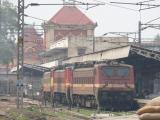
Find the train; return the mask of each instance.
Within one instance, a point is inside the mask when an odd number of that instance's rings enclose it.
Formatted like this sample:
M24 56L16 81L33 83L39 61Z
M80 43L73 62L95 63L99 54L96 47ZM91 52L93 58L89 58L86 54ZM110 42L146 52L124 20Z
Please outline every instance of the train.
M88 66L82 65L77 66L79 67L72 66L62 67L58 69L55 69L50 72L45 73L44 76L42 87L43 95L45 101L49 100L53 103L58 102L62 104L67 104L70 106L80 106L89 108L93 108L102 109L100 108L109 109L128 109L132 109L133 106L134 108L133 100L135 92L134 75L134 69L132 65L122 64L95 64L93 65Z

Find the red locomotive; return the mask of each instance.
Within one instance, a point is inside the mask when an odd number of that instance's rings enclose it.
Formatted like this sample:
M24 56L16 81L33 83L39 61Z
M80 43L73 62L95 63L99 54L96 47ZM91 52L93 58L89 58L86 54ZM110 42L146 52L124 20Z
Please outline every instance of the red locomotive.
M134 83L134 71L133 66L124 64L98 64L88 67L65 67L64 69L58 70L53 70L52 73L51 78L52 76L50 87L50 93L52 93L53 97L53 101L57 101L63 103L67 103L71 105L77 105L87 107L100 107L105 106L109 109L119 107L117 108L123 107L125 106L121 103L127 104L125 103L132 101L135 88ZM44 92L48 92L46 91L44 90Z

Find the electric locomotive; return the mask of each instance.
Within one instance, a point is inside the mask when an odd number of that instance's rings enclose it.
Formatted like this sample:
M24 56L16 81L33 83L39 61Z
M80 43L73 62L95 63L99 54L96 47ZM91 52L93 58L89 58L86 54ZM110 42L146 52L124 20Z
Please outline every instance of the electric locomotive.
M53 101L57 101L63 103L63 104L76 105L86 107L102 108L112 109L118 107L117 109L122 108L123 109L125 105L128 106L132 106L133 101L132 103L135 88L134 83L134 71L133 66L124 64L96 64L91 66L85 67L86 66L76 67L67 67L63 69L59 70L53 70L52 73L51 85L50 87L54 89L50 89L53 94ZM131 105L126 105L127 103Z

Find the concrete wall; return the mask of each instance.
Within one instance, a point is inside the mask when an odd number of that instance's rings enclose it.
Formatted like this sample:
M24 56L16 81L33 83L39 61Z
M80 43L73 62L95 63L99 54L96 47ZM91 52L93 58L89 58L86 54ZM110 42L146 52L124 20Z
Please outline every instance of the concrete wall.
M42 64L54 61L58 59L65 58L67 57L68 51L66 50L59 50L59 52L55 53L51 54L53 53L49 54L51 55L41 56L41 61L42 59L41 64Z
M80 55L78 53L79 49L80 50L84 51L84 54L92 53L93 51L93 36L88 36L90 37L68 37L67 41L67 48L69 48L64 51L65 50L58 50L59 46L57 45L54 49L50 50L49 49L50 55L46 55L49 57L44 57L43 59L43 63L50 62L60 58L71 57ZM95 52L97 51L106 50L104 49L109 49L122 46L127 45L128 39L124 37L95 37ZM63 43L63 38L62 41L57 41L59 42L59 45L61 45L61 42ZM53 51L57 50L56 51L58 52L51 52ZM92 35L93 31L90 31ZM66 47L66 46L64 47L65 49Z
M68 57L78 56L78 49L82 48L85 49L85 54L90 53L94 52L93 51L93 38L89 37L90 38L80 37L73 37L68 40ZM127 45L128 39L125 37L95 37L95 52L97 51L106 50L104 49L109 49L122 46Z
M48 28L45 32L45 38L46 48L47 50L51 48L49 47L53 44L54 40L54 29L50 28Z
M95 40L96 41L95 44L95 51L99 51L107 49L109 49L122 46L127 45L128 39L129 38L123 37L96 37Z
M93 51L92 46L92 41L86 40L86 37L80 37L82 38L78 37L73 37L69 39L68 42L68 57L77 56L78 56L78 50L79 48L83 48L86 49L86 53L91 53Z
M45 38L46 49L49 50L50 48L54 43L55 42L58 40L63 39L65 37L93 37L94 35L94 30L96 26L96 25L81 26L77 25L58 25L51 23L49 23L43 26L45 30L45 35L43 36L45 36L44 40Z

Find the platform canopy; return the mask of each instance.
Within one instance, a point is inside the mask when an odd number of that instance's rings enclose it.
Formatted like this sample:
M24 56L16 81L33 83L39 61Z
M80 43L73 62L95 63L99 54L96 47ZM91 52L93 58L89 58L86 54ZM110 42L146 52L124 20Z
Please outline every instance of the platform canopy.
M131 55L136 54L145 58L154 59L152 60L160 61L160 52L154 51L147 49L137 46L131 45L126 45L128 46L123 46L114 48L101 51L100 51L93 53L88 54L81 56L77 56L65 59L63 62L63 64L68 64L80 62L99 61L104 61L111 60L115 60L129 57Z

